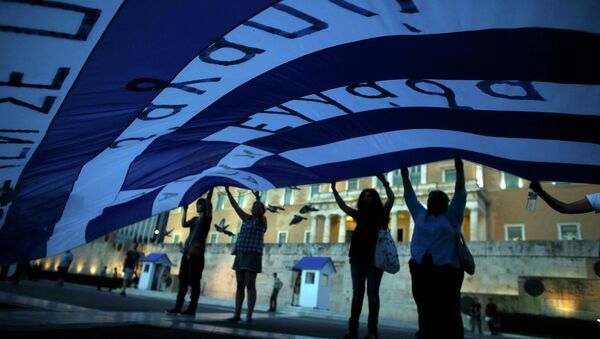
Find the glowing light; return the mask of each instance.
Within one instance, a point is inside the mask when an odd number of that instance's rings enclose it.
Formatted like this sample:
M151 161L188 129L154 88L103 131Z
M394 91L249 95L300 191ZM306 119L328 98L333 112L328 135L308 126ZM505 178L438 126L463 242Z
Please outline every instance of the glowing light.
M76 268L76 272L79 273L82 271L83 267L83 263L78 263Z
M547 301L549 306L555 311L561 315L566 316L570 315L576 312L578 308L577 300L573 299L549 299Z
M97 269L97 266L96 265L92 265L90 268L90 272L92 275L96 273Z

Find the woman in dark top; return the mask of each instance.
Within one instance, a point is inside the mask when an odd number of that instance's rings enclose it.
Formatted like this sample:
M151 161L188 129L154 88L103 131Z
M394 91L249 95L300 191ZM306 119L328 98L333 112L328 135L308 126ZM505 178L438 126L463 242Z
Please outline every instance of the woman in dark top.
M208 193L207 199L197 199L196 206L197 216L188 221L186 220L187 212L187 206L183 206L182 219L181 221L182 227L191 229L185 242L179 272L179 287L175 307L167 311L168 314L175 314L179 313L183 315L195 316L198 301L200 294L200 283L204 266L204 254L206 239L209 232L212 220L212 206L211 201L213 190L212 188ZM191 299L188 308L182 312L181 310L188 287L191 286Z
M264 237L267 227L267 221L265 215L265 206L261 203L259 193L253 190L256 200L253 204L251 215L243 211L229 191L229 187L225 187L230 203L242 221L242 224L235 243L235 257L232 269L235 271L237 284L234 316L228 319L229 321L242 324L250 324L252 321L252 316L256 301L256 280L257 274L262 272L262 257L264 245ZM248 301L247 314L244 320L241 319L241 312L246 288L248 295Z
M362 308L365 290L365 280L367 284L367 291L369 307L368 328L369 334L366 338L377 338L377 328L379 308L379 289L383 271L374 265L375 248L379 229L387 229L387 225L390 219L389 214L394 202L394 195L387 181L383 175L377 175L378 179L383 183L388 198L384 206L377 191L373 189L366 189L362 191L359 197L356 209L347 206L336 190L334 181L330 185L337 203L341 209L355 220L357 225L352 235L349 253L353 291L351 314L349 321L349 332L344 338L356 338L359 325L359 318Z

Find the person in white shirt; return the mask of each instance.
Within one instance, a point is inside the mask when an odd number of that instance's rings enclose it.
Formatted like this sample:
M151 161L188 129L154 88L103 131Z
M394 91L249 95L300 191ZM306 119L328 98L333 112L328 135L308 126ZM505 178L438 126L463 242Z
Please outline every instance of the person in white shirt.
M600 213L600 192L589 194L582 199L569 203L563 202L555 198L545 191L544 190L538 181L532 181L529 187L535 192L552 208L560 213L571 214L576 214L592 212Z
M460 232L466 203L466 195L463 162L460 158L455 158L456 177L455 192L451 202L445 192L437 190L429 193L426 210L418 200L409 179L408 171L406 167L401 168L404 188L404 198L415 224L411 245L411 257L409 264L411 275L413 297L417 305L419 329L415 336L419 338L464 338L464 333L462 319L460 313L460 291L464 276L464 272L460 265L456 247L456 232Z
M58 280L57 285L62 287L66 278L68 271L69 267L71 264L74 258L72 253L68 249L62 256L58 266Z

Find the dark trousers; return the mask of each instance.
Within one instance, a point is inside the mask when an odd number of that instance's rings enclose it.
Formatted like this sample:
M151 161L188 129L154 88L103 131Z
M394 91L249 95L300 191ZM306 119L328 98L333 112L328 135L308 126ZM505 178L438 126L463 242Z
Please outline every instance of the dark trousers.
M181 310L189 285L191 288L191 299L188 310L195 312L200 294L200 282L204 265L204 255L188 255L185 252L182 257L179 273L179 288L176 301L175 309Z
M270 299L270 307L269 309L273 311L276 311L277 303L277 298L279 290L274 288Z
M419 338L464 338L464 332L460 309L460 291L464 275L463 270L449 265L433 265L431 254L425 254L420 265L414 260L409 261L412 284L412 294L417 306L419 330L416 335Z
M374 263L351 263L351 273L353 289L353 293L351 311L351 315L349 321L349 328L351 332L357 332L359 325L359 319L362 308L365 291L365 281L367 285L368 304L369 306L368 327L369 333L377 334L378 315L380 306L379 295L379 289L383 273L381 269L375 267Z

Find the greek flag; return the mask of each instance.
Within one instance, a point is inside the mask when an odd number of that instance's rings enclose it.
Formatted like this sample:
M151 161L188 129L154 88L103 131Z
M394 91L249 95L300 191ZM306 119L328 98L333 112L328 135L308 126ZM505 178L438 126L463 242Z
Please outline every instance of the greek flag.
M600 2L593 0L488 0L427 1L421 0L251 0L186 1L84 0L2 0L0 4L0 185L17 188L15 198L0 206L0 261L7 262L44 257L82 245L118 228L189 203L215 185L229 185L259 190L359 177L457 156L529 179L600 183L600 19Z

